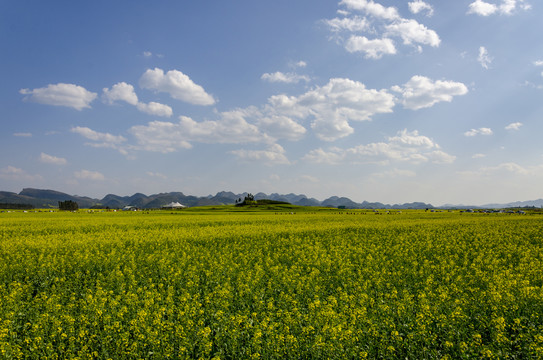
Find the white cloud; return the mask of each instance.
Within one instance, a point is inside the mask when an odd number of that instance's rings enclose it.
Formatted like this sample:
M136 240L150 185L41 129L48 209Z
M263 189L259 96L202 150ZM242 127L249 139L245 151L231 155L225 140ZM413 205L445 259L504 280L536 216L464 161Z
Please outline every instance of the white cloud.
M400 16L396 8L392 7L386 7L378 3L376 3L370 0L342 0L339 5L344 5L348 8L353 10L364 11L369 15L373 16L377 18L389 20L396 20L400 18Z
M215 103L215 99L204 90L201 86L196 84L186 75L180 71L176 70L171 70L166 73L161 69L157 68L153 70L149 69L141 76L139 83L142 88L169 93L172 98L196 105L212 105Z
M498 11L498 7L496 5L482 1L483 0L477 0L472 3L469 6L468 14L475 14L483 16L488 16L493 14L497 12Z
M288 164L290 163L287 157L286 157L284 148L277 144L274 144L266 150L245 150L243 149L231 151L231 153L235 155L239 158L246 161L253 161L260 162L266 164Z
M482 16L488 16L496 14L507 15L512 15L517 9L526 10L532 9L530 5L523 0L502 0L499 5L481 0L476 0L469 5L468 14L474 14Z
M169 122L154 121L144 125L137 125L130 128L129 132L133 134L142 148L143 150L166 153L177 151L179 149L187 149L192 148L192 145L186 140L184 135L181 131L181 127L177 124Z
M235 144L239 143L270 142L271 138L259 130L258 127L247 122L246 118L248 114L242 110L237 110L229 112L220 113L221 118L215 122L210 120L198 122L188 117L180 116L178 123L155 121L151 122L146 125L133 126L129 131L135 136L139 144L143 150L161 152L165 153L177 151L179 149L188 149L192 147L191 142L212 143L228 143Z
M304 136L306 132L305 128L290 118L286 116L279 116L275 115L277 116L265 117L258 120L258 125L260 130L272 137L278 139L298 140Z
M413 76L403 87L397 86L392 87L392 90L401 93L402 97L401 103L408 109L416 110L433 106L435 104L442 101L451 102L454 96L465 95L468 91L467 87L462 83L450 81L435 81L423 76Z
M406 130L402 130L395 136L389 137L387 142L369 143L371 144L361 145L346 149L342 149L335 147L326 151L322 149L316 149L309 152L303 159L307 161L319 163L336 164L345 162L352 163L372 163L384 165L392 161L415 163L431 162L440 164L453 163L456 157L443 152L438 145L429 138L425 136L419 135L418 131L409 132Z
M298 67L303 68L307 66L307 63L305 61L301 60L297 62L296 61L295 66Z
M394 96L384 90L367 89L364 84L350 79L335 78L330 80L326 85L316 87L298 97L294 96L278 95L270 97L268 105L265 109L266 113L282 116L299 118L303 119L309 117L313 119L311 126L319 138L328 141L332 141L349 135L354 131L348 121L369 121L373 115L381 113L391 113L394 106Z
M124 82L120 82L112 86L111 90L107 88L104 88L102 97L105 102L109 104L112 104L117 101L124 101L132 105L138 105L138 98L134 90L133 86Z
M477 129L472 129L464 133L464 136L469 137L473 137L478 135L482 135L489 136L493 134L493 131L489 128L483 128L485 127Z
M412 19L409 20L405 19L401 20L386 26L386 34L401 37L406 45L412 45L413 43L417 43L434 47L438 47L441 40L435 31L429 29L425 26Z
M290 73L276 72L274 73L264 73L261 77L261 79L266 81L273 82L293 83L297 83L301 81L309 82L310 78L305 75L299 75L295 73Z
M11 175L11 174L15 175L19 175L24 173L24 170L14 167L10 165L4 168L0 169L0 175Z
M309 162L325 164L332 164L330 165L342 163L345 157L344 150L337 148L332 148L328 151L326 151L321 148L312 150L302 158Z
M6 167L1 169L0 170L0 179L15 181L34 181L41 180L44 178L40 175L31 175L22 169L10 165Z
M25 95L24 100L30 101L48 105L71 107L77 110L81 110L85 108L90 108L90 104L97 96L97 94L89 91L82 87L74 84L59 83L57 84L50 84L46 87L31 90L27 89L22 89L18 92Z
M64 158L57 157L50 155L46 154L42 152L40 155L40 161L43 163L58 165L63 165L67 164L67 160Z
M354 133L354 129L350 126L348 120L342 117L333 117L329 118L322 116L318 116L320 117L315 118L311 125L311 127L316 134L319 139L326 141L334 141L341 138L348 136Z
M365 53L366 58L376 59L380 59L383 55L387 55L396 54L396 49L392 40L388 38L370 40L364 36L357 36L353 35L347 40L345 47L348 52L361 52Z
M476 155L475 153L472 157L473 159L484 158L487 156L485 154L477 153Z
M155 102L151 102L147 104L141 102L136 105L137 109L148 114L158 116L166 117L170 117L173 115L173 111L171 107L167 105L162 104Z
M535 66L539 66L537 67L543 66L543 60L536 60L538 61L534 61L533 64Z
M85 170L80 170L82 171L77 171L73 174L77 179L84 180L100 181L105 180L105 176L99 172L95 171Z
M416 0L408 3L409 9L413 14L417 14L423 11L426 11L426 15L430 18L433 14L433 7L429 4L421 0Z
M505 127L506 130L519 130L521 126L523 126L524 125L520 122L515 122L510 124Z
M150 58L154 56L158 58L162 58L165 56L162 54L155 54L149 51L145 51L144 50L143 55L146 58Z
M484 69L489 69L489 65L490 65L493 59L490 57L489 57L487 49L485 47L481 46L479 49L478 61Z
M441 41L437 33L413 19L402 18L395 7L386 7L371 0L344 0L339 3L352 10L364 12L369 18L346 14L344 18L336 18L325 21L340 43L344 43L345 49L350 52L364 52L366 58L379 59L384 55L396 54L397 50L391 37L400 37L405 45L415 46L418 51L422 51L421 45L428 45L434 47L438 47ZM412 12L426 11L429 16L433 11L432 7L425 2L417 0L408 4ZM351 34L347 40L343 40L339 32L347 32ZM366 36L359 34L361 32L372 33L375 39L370 39Z
M172 108L169 106L155 102L145 103L139 102L133 86L124 82L121 82L114 85L111 89L105 88L103 90L103 100L110 105L117 101L123 101L135 106L140 111L151 115L167 117L172 116L173 112Z
M14 133L13 136L20 137L32 137L32 133Z
M440 150L436 150L429 153L426 155L429 160L434 163L441 164L448 164L452 163L456 160L456 156L448 154Z
M90 140L107 143L116 144L122 143L127 140L122 136L118 136L107 133L101 133L93 130L87 127L73 127L70 131L78 134Z
M365 31L369 29L370 25L369 21L365 18L360 17L356 16L352 18L336 18L329 20L324 20L325 23L330 27L331 31L336 32L345 31L354 32L358 32Z

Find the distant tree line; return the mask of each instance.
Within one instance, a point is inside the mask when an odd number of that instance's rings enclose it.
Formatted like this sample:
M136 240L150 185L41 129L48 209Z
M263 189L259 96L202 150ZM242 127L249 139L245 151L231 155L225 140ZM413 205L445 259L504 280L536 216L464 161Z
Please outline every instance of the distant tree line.
M34 209L34 206L30 204L25 204L5 203L0 203L0 208L3 209L25 210Z
M77 203L77 202L71 200L67 200L65 201L60 201L58 202L59 208L59 210L63 210L72 211L80 209Z
M255 200L254 196L250 193L245 196L243 200L240 198L235 201L235 205L237 206L258 205L263 205L282 204L286 204L290 205L290 203L282 201L280 201L265 199Z

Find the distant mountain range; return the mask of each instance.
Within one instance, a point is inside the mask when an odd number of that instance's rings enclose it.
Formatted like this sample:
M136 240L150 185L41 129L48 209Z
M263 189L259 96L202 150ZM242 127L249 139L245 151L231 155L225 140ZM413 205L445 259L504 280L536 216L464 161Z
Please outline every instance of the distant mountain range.
M232 192L219 192L215 195L201 197L186 195L181 192L173 192L148 195L137 193L131 196L121 196L109 194L102 199L95 199L83 196L71 195L57 191L26 188L19 193L0 191L0 204L27 204L39 208L58 208L58 202L69 200L77 202L80 208L90 208L95 207L115 209L120 209L126 206L133 206L144 209L159 208L172 202L178 202L188 207L199 206L207 206L233 204L239 199L243 200L247 193L236 194ZM367 202L357 203L345 197L333 196L323 201L292 193L284 195L275 193L270 194L258 193L254 195L255 200L265 199L288 202L294 205L307 206L340 207L351 209L434 209L432 205L421 202L417 202L391 205L378 202ZM517 202L505 204L491 204L480 206L452 205L443 205L438 208L498 208L543 206L543 199L531 201Z

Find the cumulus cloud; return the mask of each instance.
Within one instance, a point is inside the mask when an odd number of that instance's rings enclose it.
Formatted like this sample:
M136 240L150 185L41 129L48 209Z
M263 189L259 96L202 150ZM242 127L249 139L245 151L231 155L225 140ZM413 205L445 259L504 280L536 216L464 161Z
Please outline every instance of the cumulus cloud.
M343 78L333 78L321 86L316 86L297 96L282 94L271 96L266 104L259 108L253 107L218 113L216 120L198 121L182 115L177 122L154 121L143 125L134 126L128 130L137 141L136 145L123 148L167 153L183 149L190 149L194 143L220 143L237 144L260 143L271 145L282 139L296 141L305 136L310 127L317 138L326 141L334 141L354 133L352 121L370 121L375 115L391 113L397 102L402 102L406 108L417 109L430 106L441 101L451 101L454 96L467 92L463 84L446 81L434 81L421 76L412 78L405 86L393 87L402 97L396 97L386 89L370 89L360 82ZM88 128L75 128L71 130L97 142L88 145L94 146L111 147L122 151L121 143L127 139L109 134L98 133ZM436 149L432 156L426 154L425 160L439 162L451 161ZM401 140L394 142L413 141L404 135ZM249 156L247 152L242 152L244 156ZM338 155L331 153L331 158ZM304 125L309 121L309 127Z
M369 121L374 115L392 112L396 102L400 102L407 108L414 110L430 107L439 102L445 101L450 102L454 96L463 95L468 92L467 87L461 83L450 81L435 81L422 76L415 76L402 86L395 86L391 89L401 94L399 99L395 98L391 93L386 90L367 89L363 83L347 79L338 78L332 79L324 86L318 86L298 96L277 95L270 97L263 112L293 119L311 119L311 127L319 138L326 141L333 141L351 134L355 131L349 122L354 121Z
M82 180L101 181L105 180L105 176L101 173L96 171L84 170L80 170L82 171L75 171L74 176L78 179Z
M265 150L245 150L243 149L231 151L232 154L243 160L248 161L253 161L270 165L273 164L288 164L290 163L288 159L285 154L285 151L283 147L277 144L274 144Z
M477 0L472 3L469 6L468 14L475 14L483 16L488 16L493 14L497 12L498 11L498 7L494 4L488 3L484 1L480 0Z
M34 175L28 174L25 170L10 165L6 167L1 169L0 170L0 179L15 181L36 181L44 179L41 175Z
M493 59L489 56L487 49L485 47L481 46L479 49L478 61L484 69L489 69L489 65L490 65Z
M181 131L181 126L175 123L159 121L154 121L144 125L133 126L129 131L137 140L143 150L166 153L177 151L179 149L188 149L193 147L188 141L184 140L186 136Z
M261 79L270 82L296 83L302 81L309 82L310 78L305 75L299 75L295 73L284 73L279 71L274 73L264 73L261 77Z
M43 163L51 164L56 165L65 165L67 164L67 160L64 158L56 157L42 152L40 155L40 161Z
M192 147L191 142L212 143L242 143L269 142L270 138L259 130L257 126L248 122L245 117L248 116L241 110L221 113L221 119L214 121L210 120L199 122L185 116L180 116L178 123L155 121L151 122L146 125L133 126L129 131L135 136L142 149L150 151L154 151L166 153L176 151L179 149L188 149Z
M170 106L155 102L149 102L148 104L139 102L141 103L136 104L137 109L145 113L152 115L164 117L170 117L173 115L173 111L171 107Z
M117 150L122 154L125 155L128 153L125 145L122 144L128 140L122 136L118 135L114 135L107 133L103 133L95 131L87 127L73 127L70 131L78 134L88 139L94 141L84 144L96 148L109 148Z
M373 115L381 113L391 113L394 106L394 96L384 90L367 89L364 84L350 79L336 78L331 80L325 85L316 87L299 96L278 95L270 97L266 111L277 115L304 119L308 117L312 118L311 126L319 138L328 141L332 141L350 134L354 131L348 121L369 121Z
M463 83L451 81L435 81L423 76L413 76L407 83L402 86L396 86L392 87L392 90L400 93L402 98L401 102L404 106L406 108L414 110L430 107L439 102L451 102L454 96L467 95L468 89Z
M107 103L112 104L118 101L123 101L135 106L140 111L152 115L166 117L172 116L173 112L172 108L170 106L155 102L145 103L139 102L133 86L124 82L121 82L114 85L111 89L105 88L103 90L103 100Z
M348 8L353 10L362 11L374 17L382 19L391 20L396 20L400 18L400 16L396 8L392 7L386 7L378 3L376 3L370 0L342 0L339 5L344 5Z
M537 60L533 62L534 67L535 66L539 66L537 67L543 66L543 60Z
M374 39L370 40L364 36L357 36L353 35L347 40L345 47L348 52L360 52L364 53L366 58L375 59L380 59L384 55L396 54L396 49L392 40L388 38L378 39Z
M469 5L468 14L474 14L482 16L488 16L496 14L505 15L512 15L517 9L526 10L532 9L530 5L523 0L502 0L499 4L487 2L482 0L476 0Z
M403 40L404 45L414 46L418 51L422 51L421 45L428 45L434 47L438 47L441 41L437 33L413 19L403 18L395 7L386 7L371 0L343 0L339 4L346 7L350 10L358 11L364 13L366 17L353 16L348 12L344 13L345 18L336 18L324 21L333 33L338 42L343 44L346 50L352 53L359 52L364 53L367 59L379 59L386 55L392 55L398 53L393 38L398 37ZM410 9L414 14L425 10L430 17L434 9L428 4L419 0L409 3ZM374 39L368 38L363 32L370 34ZM343 40L343 33L347 33L347 40Z
M138 105L138 98L134 90L133 86L125 82L121 82L113 85L111 89L104 88L102 97L105 102L109 104L112 104L117 101L123 101L128 103L132 105Z
M472 129L464 133L464 136L469 137L473 137L479 135L483 135L488 136L493 135L493 131L489 128L481 127L483 128L476 129Z
M505 127L506 130L511 130L515 131L520 129L521 125L522 126L524 125L520 122L515 122L510 124Z
M307 130L301 125L296 122L290 118L286 116L276 116L264 117L258 120L258 126L260 130L272 137L278 139L298 140L304 136Z
M392 161L399 162L419 163L430 162L441 164L453 163L456 157L446 153L440 149L439 145L429 138L419 134L417 130L410 132L404 129L395 136L389 137L387 142L381 142L355 146L347 149L343 149L335 147L326 151L321 148L310 151L303 159L310 162L333 164L348 162L349 163L364 163L387 164Z
M436 32L419 23L415 20L402 19L385 27L388 35L401 37L405 45L419 44L428 45L434 47L438 47L440 43L440 39Z
M34 89L22 89L18 92L25 95L24 100L30 101L42 104L69 107L79 110L86 108L90 108L90 104L97 96L97 94L89 91L83 87L73 84L60 83L56 84L50 84L46 87Z
M429 4L421 0L415 0L417 1L410 2L408 3L409 9L413 14L417 14L421 12L426 11L426 15L430 18L433 14L433 7Z
M344 150L336 147L333 147L326 151L324 149L320 148L312 150L304 156L302 160L315 163L335 165L341 163L345 158Z
M345 31L352 32L360 32L368 30L370 26L370 22L365 18L355 16L351 18L336 18L332 19L324 20L325 24L328 25L332 32L337 32Z
M149 69L141 76L139 83L142 88L169 93L172 98L196 105L212 105L215 103L215 99L205 91L203 87L194 83L189 77L180 71L176 70L171 70L166 73L160 68L153 69Z
M78 134L90 140L115 144L119 144L127 140L122 136L118 136L107 133L103 133L95 131L87 127L73 127L70 131Z

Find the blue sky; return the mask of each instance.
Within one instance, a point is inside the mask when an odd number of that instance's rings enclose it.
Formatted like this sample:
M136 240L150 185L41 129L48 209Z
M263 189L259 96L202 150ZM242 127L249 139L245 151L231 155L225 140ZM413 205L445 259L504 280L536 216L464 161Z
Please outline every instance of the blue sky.
M350 197L353 201L412 202L481 204L543 198L543 149L540 145L543 128L543 23L543 4L532 0L390 1L351 0L333 1L205 1L77 1L5 1L0 4L1 79L0 190L18 192L25 187L44 188L101 198L108 193L123 195L177 191L202 196L224 190L237 192L300 193L322 200L333 195Z

